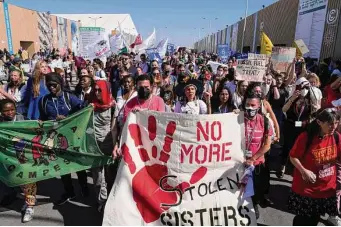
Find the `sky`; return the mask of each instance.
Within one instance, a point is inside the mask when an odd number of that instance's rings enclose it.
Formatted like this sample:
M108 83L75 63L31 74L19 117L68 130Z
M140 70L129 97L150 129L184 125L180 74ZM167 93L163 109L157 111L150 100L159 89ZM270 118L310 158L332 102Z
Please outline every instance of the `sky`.
M146 39L155 26L157 39L169 38L169 42L179 46L191 46L196 41L211 33L216 32L226 27L226 25L231 25L240 20L240 17L244 17L246 6L246 0L173 0L169 1L159 0L6 0L8 3L27 8L39 11L49 11L53 14L78 14L82 13L97 14L103 13L122 14L130 14L134 22L138 32ZM278 0L249 0L248 15L250 15L261 9L263 5L267 6L272 4Z

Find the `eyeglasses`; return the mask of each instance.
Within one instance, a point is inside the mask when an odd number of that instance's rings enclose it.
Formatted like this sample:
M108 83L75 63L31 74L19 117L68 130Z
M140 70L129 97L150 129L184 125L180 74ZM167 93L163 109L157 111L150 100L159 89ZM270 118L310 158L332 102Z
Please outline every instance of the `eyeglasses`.
M159 73L153 73L153 76L159 76L161 74Z
M95 88L94 91L97 92L101 92L103 91L99 88Z

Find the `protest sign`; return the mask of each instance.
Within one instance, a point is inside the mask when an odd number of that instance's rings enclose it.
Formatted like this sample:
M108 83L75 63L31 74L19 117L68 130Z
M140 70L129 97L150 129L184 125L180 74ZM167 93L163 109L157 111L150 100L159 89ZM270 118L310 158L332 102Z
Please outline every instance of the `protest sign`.
M170 56L172 56L174 54L175 50L175 45L170 43L168 43L167 47L167 51Z
M248 59L253 60L266 60L270 58L265 54L260 54L248 53Z
M266 72L266 60L256 60L242 59L238 59L237 61L236 74L236 78L237 80L241 80L253 82L263 82L263 77L265 76Z
M104 39L105 35L105 30L104 28L96 27L81 27L79 28L80 44L80 53L81 57L86 58L84 59L89 59L88 53L89 51L88 47L95 44L96 43L101 40Z
M120 165L115 183L106 203L103 221L103 225L107 226L148 225L152 226L169 225L177 226L186 225L256 225L254 210L250 198L242 199L238 183L244 172L244 118L244 114L198 115L190 115L143 111L130 114L124 127L120 146L123 153L123 159Z
M93 116L93 107L88 107L61 121L48 121L41 123L35 121L9 122L0 124L0 180L12 187L35 182L74 172L104 165L111 162L111 158L102 154L102 153L97 145L94 133Z
M109 52L110 54L110 46L109 41L103 38L101 38L98 40L86 47L87 53L88 58L91 59L105 57Z
M231 54L231 51L229 49L229 45L227 44L219 44L217 50L218 48L218 55L221 59L223 63L226 63Z
M151 49L146 49L145 51L149 59L149 60L153 61L151 60L157 60L159 64L162 64L162 59L159 53L157 48L149 48Z
M297 57L301 57L309 52L309 49L308 48L302 39L298 39L300 40L295 40L294 45L294 46L296 49L296 55Z
M296 48L286 47L274 47L273 50L271 57L271 58L273 65L274 70L282 72L286 72L288 68L293 61L293 60L296 56Z

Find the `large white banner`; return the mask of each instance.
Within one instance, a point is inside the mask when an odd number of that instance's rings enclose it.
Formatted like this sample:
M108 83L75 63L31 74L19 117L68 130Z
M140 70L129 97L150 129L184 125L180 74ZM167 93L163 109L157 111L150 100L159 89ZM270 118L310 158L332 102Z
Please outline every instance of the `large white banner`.
M152 226L167 225L179 226L184 225L256 225L256 221L253 206L250 198L244 199L241 195L238 183L244 171L244 123L243 114L199 115L188 115L169 113L161 113L146 111L142 111L135 114L130 114L123 130L121 145L123 159L120 165L116 181L110 194L104 211L103 225L148 225Z
M105 40L105 41L109 40L105 37L105 30L104 28L96 27L81 27L79 28L80 42L80 54L83 58L87 59L91 58L92 59L97 56L88 56L91 51L90 55L92 55L91 53L96 51L99 53L104 49L102 47L104 42L100 43L101 40ZM104 44L107 45L107 44L108 43Z
M328 0L300 0L298 14L297 23L296 27L295 40L302 39L307 46L310 52L304 56L309 56L313 58L319 58L320 54L323 36L326 16L326 12Z

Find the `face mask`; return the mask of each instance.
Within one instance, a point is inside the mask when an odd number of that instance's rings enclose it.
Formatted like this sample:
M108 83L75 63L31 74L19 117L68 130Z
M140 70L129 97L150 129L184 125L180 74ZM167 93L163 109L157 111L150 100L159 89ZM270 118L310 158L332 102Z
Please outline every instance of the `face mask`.
M249 118L251 118L255 117L259 109L257 108L255 109L251 107L246 107L245 110L246 113Z
M151 92L149 88L140 87L138 90L138 98L140 99L147 100L150 96Z
M219 76L223 75L223 72L222 71L218 71L217 74Z
M167 92L165 93L163 98L165 102L167 102L171 100L171 92Z
M301 96L304 97L308 94L308 89L305 88L301 90Z

